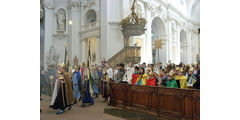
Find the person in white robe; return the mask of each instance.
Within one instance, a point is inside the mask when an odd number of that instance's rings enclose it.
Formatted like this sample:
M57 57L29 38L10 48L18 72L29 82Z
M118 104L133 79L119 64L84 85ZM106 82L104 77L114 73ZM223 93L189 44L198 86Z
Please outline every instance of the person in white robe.
M132 63L129 63L127 68L125 69L126 71L123 78L123 81L128 82L128 84L131 84L132 82L132 74L134 73L134 69Z

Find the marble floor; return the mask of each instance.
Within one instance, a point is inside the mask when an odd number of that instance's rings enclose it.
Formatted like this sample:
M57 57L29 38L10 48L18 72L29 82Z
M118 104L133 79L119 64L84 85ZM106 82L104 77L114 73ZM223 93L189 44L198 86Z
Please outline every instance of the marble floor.
M107 105L107 102L104 102L100 94L99 98L95 99L94 98L95 103L94 105L88 106L87 106L84 108L81 107L81 102L79 102L73 106L74 107L70 110L66 110L65 113L58 115L56 115L57 110L54 110L48 107L51 101L51 98L48 96L44 95L42 96L43 100L41 101L40 102L40 107L42 111L41 110L40 116L40 120L163 120L155 116L139 113L131 111L125 110L115 107Z

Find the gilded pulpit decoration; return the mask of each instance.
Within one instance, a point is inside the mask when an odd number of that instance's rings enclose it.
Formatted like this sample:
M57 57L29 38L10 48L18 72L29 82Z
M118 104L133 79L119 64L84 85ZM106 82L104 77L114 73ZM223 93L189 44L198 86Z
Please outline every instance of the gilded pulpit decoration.
M57 31L60 32L64 32L66 29L66 13L64 9L62 8L58 10L57 13Z
M131 15L130 15L124 19L122 19L120 23L122 28L122 30L121 30L124 37L124 45L125 47L129 46L129 37L132 36L139 36L143 34L144 34L146 29L145 30L146 19L141 17L136 14L135 9L136 0L134 0L133 5L132 3L131 11L132 11Z

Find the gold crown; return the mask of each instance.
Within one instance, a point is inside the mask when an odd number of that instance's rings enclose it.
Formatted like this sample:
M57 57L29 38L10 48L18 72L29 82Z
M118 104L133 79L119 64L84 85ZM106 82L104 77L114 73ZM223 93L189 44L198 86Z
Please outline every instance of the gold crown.
M174 73L172 69L169 74L169 76L174 76Z
M183 67L182 69L181 67L180 72L184 72Z
M176 67L176 71L179 71L181 69L178 67Z
M194 70L194 68L192 67L188 70L193 72Z

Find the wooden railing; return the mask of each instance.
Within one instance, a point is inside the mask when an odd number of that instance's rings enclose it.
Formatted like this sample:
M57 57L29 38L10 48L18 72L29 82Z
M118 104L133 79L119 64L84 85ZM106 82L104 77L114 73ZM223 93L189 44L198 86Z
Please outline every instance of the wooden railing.
M136 85L132 85L120 83L110 83L110 105L117 106L130 110L147 113L159 116L159 117L167 119L182 120L180 119L189 120L199 120L200 118L200 90L192 89L182 89L174 88L156 87L148 86Z
M141 58L140 51L140 47L136 46L129 46L127 47L126 47L121 50L116 54L108 60L108 62L111 66L115 66L117 64L122 63L126 64L130 62L134 64L135 64L139 63Z

